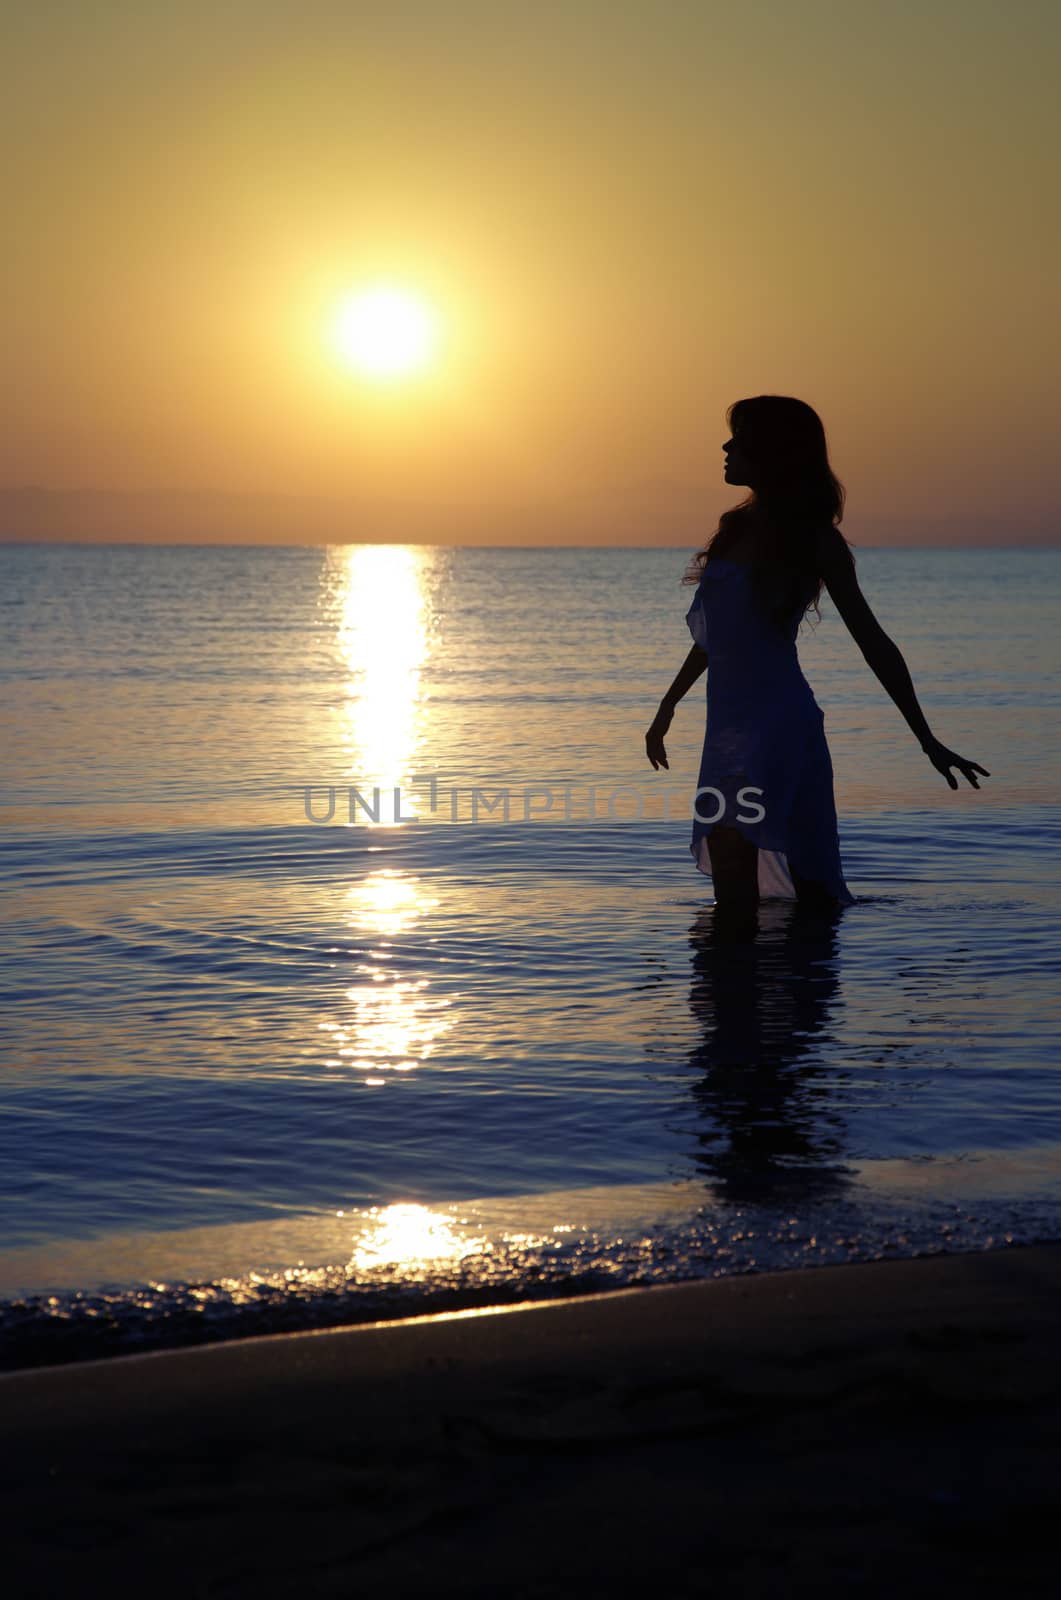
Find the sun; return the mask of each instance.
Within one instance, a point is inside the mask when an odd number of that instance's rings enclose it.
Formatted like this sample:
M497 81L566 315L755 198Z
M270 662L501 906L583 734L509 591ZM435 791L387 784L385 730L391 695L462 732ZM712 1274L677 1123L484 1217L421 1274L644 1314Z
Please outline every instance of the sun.
M380 380L400 378L419 372L430 364L437 342L437 319L431 307L420 297L394 285L379 284L350 295L340 305L333 325L333 342L336 352L343 363L364 376Z

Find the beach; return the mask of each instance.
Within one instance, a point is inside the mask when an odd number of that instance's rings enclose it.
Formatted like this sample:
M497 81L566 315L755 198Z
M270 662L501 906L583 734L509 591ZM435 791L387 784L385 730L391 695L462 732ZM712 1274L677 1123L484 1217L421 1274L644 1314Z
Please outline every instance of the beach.
M1059 1340L1061 1329L1061 1243L913 1259L763 1273L327 1332L286 1335L4 1375L0 1380L5 1571L21 1595L92 1594L133 1584L155 1595L568 1595L653 1585L665 1595L846 1593L1056 1593L1054 1527L1061 1502Z

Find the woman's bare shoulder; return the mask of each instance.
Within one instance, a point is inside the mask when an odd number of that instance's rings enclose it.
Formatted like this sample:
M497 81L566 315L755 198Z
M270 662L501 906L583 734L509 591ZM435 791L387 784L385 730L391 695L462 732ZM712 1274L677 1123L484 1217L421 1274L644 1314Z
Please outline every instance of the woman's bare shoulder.
M814 548L819 570L824 576L837 575L843 572L851 572L854 566L854 557L850 546L839 528L834 524L827 524L817 529L814 536Z

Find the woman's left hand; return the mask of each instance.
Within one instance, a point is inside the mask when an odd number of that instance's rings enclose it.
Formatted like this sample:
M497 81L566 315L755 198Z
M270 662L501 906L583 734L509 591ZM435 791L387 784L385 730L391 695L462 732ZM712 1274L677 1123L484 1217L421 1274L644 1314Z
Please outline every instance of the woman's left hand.
M952 789L957 789L959 785L956 778L951 775L950 767L957 767L963 774L974 788L979 789L979 784L973 774L977 772L985 776L990 776L989 772L977 763L962 757L946 747L938 740L934 739L922 747L935 768L944 775Z
M670 770L664 744L664 737L670 726L673 714L665 707L661 706L646 735L646 754L655 771L661 767Z

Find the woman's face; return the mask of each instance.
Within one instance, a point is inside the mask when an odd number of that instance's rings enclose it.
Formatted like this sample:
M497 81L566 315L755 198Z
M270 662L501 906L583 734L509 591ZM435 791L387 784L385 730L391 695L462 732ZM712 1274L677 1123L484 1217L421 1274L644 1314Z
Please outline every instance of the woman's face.
M723 447L725 461L724 470L724 481L729 484L752 487L752 467L743 454L738 439L733 435Z

